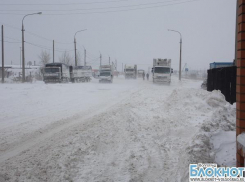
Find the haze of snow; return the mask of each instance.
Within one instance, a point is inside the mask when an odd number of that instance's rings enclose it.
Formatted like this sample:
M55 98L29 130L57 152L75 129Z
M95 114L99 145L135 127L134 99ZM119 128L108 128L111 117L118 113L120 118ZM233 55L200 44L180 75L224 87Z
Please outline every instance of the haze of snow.
M231 105L225 101L224 96L218 91L208 92L200 88L201 81L183 79L180 83L177 78L173 76L171 85L160 85L144 80L125 80L119 77L114 79L114 84L99 84L97 79L90 83L74 84L45 84L38 82L31 84L0 84L0 102L5 104L0 109L0 181L101 181L156 181L163 182L188 181L188 167L190 163L197 163L216 162L220 165L235 165L235 105Z

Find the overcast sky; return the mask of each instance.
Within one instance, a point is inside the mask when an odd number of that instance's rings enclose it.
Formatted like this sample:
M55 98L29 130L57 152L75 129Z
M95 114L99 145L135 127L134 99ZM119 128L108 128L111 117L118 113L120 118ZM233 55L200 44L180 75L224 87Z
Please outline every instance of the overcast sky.
M122 68L122 63L127 64L137 64L139 68L147 69L152 66L152 62L153 58L165 58L172 59L172 65L174 69L178 70L179 58L179 34L167 31L169 29L173 29L181 32L183 37L182 67L186 64L189 69L207 69L210 62L231 62L234 58L235 30L236 0L61 0L0 0L0 24L4 25L5 45L5 64L20 64L21 30L21 23L24 15L41 11L43 15L35 15L26 17L24 21L25 29L25 41L26 39L25 50L26 62L31 61L39 62L38 56L42 50L47 50L52 55L52 40L55 40L55 61L58 62L61 55L65 49L74 58L74 35L76 31L83 29L87 29L87 31L81 32L76 35L77 43L77 48L81 55L82 59L79 64L83 65L83 46L87 49L87 60L95 69L99 64L99 56L101 51L102 57L102 63L107 64L110 55L112 62L117 58L119 70Z

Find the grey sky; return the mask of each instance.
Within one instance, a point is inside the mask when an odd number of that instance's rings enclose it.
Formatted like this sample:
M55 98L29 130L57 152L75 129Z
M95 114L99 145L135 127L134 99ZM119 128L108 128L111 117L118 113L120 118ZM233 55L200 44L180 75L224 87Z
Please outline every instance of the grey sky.
M167 29L174 29L180 31L183 37L183 60L182 67L187 62L189 69L207 69L210 62L231 62L234 58L236 0L202 0L191 2L187 0L133 0L113 2L108 2L109 0L63 0L62 2L57 0L44 0L40 1L34 0L0 0L0 7L1 13L14 13L22 15L4 14L0 14L0 24L5 26L5 41L14 42L21 41L21 22L24 14L33 13L43 11L42 15L27 16L24 21L25 30L38 35L47 39L42 39L25 31L25 40L31 43L44 46L48 48L52 49L52 40L69 44L55 44L57 50L67 50L74 59L74 49L73 40L75 32L82 29L88 30L77 34L77 48L83 59L83 46L86 48L88 55L87 61L91 63L94 68L100 63L98 58L101 51L103 58L103 64L108 63L108 56L111 56L111 61L118 60L119 71L122 63L133 64L138 64L139 68L146 69L151 66L153 58L171 58L173 68L177 70L179 62L179 37L178 33L168 32ZM19 65L20 59L20 51L21 43L9 43L5 42L5 56L6 64L14 63ZM32 45L25 44L25 48L26 62L30 61L34 61L38 62L38 56L43 49ZM152 7L154 6L162 6L153 8L128 11L105 13L62 15L46 15L49 14L76 13L114 11L138 8ZM2 5L5 4L58 4L61 3L90 3L92 4L85 4L37 6L29 5L22 6L18 5ZM148 5L106 9L93 9L96 8L103 8L144 4L153 3ZM62 52L55 51L55 62L61 56ZM86 8L95 10L86 10L74 11L74 9L86 9ZM44 10L73 10L71 11L46 11ZM20 11L1 11L3 10L22 10ZM91 3L92 2L105 2L107 3ZM175 5L163 6L168 4L175 4ZM9 25L18 28L13 29ZM53 55L51 49L49 54Z

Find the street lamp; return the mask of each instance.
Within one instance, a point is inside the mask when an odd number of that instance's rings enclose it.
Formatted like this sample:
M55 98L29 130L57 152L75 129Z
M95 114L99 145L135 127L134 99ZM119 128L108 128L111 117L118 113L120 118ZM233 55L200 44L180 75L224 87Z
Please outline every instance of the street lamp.
M76 38L75 37L78 32L86 31L88 29L82 29L84 30L80 30L75 33L74 37L74 41L75 53L75 66L77 66L77 61L76 48Z
M172 30L168 29L168 31L172 31L178 33L179 33L180 37L180 55L179 68L179 80L181 80L181 65L182 51L182 36L180 32L175 30Z
M24 45L24 41L25 43L24 38L24 33L25 29L24 31L24 26L23 22L25 18L26 17L30 15L41 14L42 14L42 12L38 12L36 13L28 14L23 17L22 22L22 31L21 29L22 33L22 83L26 82L25 81L25 58Z

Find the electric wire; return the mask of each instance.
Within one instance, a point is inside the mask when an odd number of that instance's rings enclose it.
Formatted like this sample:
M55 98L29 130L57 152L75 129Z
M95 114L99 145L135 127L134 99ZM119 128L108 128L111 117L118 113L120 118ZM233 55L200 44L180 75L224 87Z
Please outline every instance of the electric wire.
M57 14L53 13L51 14L47 14L43 13L43 15L49 16L53 16L57 15L58 16L75 15L92 14L104 14L109 13L126 12L140 10L151 9L164 7L169 6L178 5L188 3L194 2L197 1L201 1L199 0L187 0L189 1L185 1L176 3L161 5L155 6L143 7L139 8L135 8L119 10L115 10L109 11L87 12L81 13L83 12L75 13L64 13L60 14L62 13ZM17 15L22 15L22 16L26 14L16 13L0 13L0 14Z
M20 43L22 42L17 42L5 41L5 40L2 42L11 43ZM0 40L1 42L3 41L1 40Z
M184 1L182 0L167 0L169 1L165 1L150 3L144 3L133 5L113 6L115 7L105 7L91 8L75 9L66 9L52 10L48 9L50 10L35 9L23 10L24 9L20 10L21 9L13 10L0 10L1 11L6 11L4 12L13 11L40 11L44 12L57 11L65 12L66 11L80 11L97 10L102 10L113 9L124 8L133 7L144 6L160 4L164 4L179 1Z
M17 5L18 6L56 6L58 5L63 6L72 5L87 4L100 4L111 3L115 3L128 1L130 0L113 0L109 1L105 1L99 2L101 1L91 2L75 3L62 3L54 4L56 3L48 4L25 4L27 3L23 4L0 4L0 5L13 6L11 5L15 6Z
M52 51L53 49L42 45L35 44L27 41L25 41L25 43L30 44L30 45L38 47L44 49ZM63 50L55 49L54 50L58 52L70 52L75 50Z
M24 32L27 32L29 34L44 40L51 42L53 42L53 40L49 39L39 35L29 31L24 30L26 31ZM1 22L0 23L7 27L20 31L21 31L21 29L11 25ZM55 41L55 43L60 44L73 44L73 42L65 42Z

